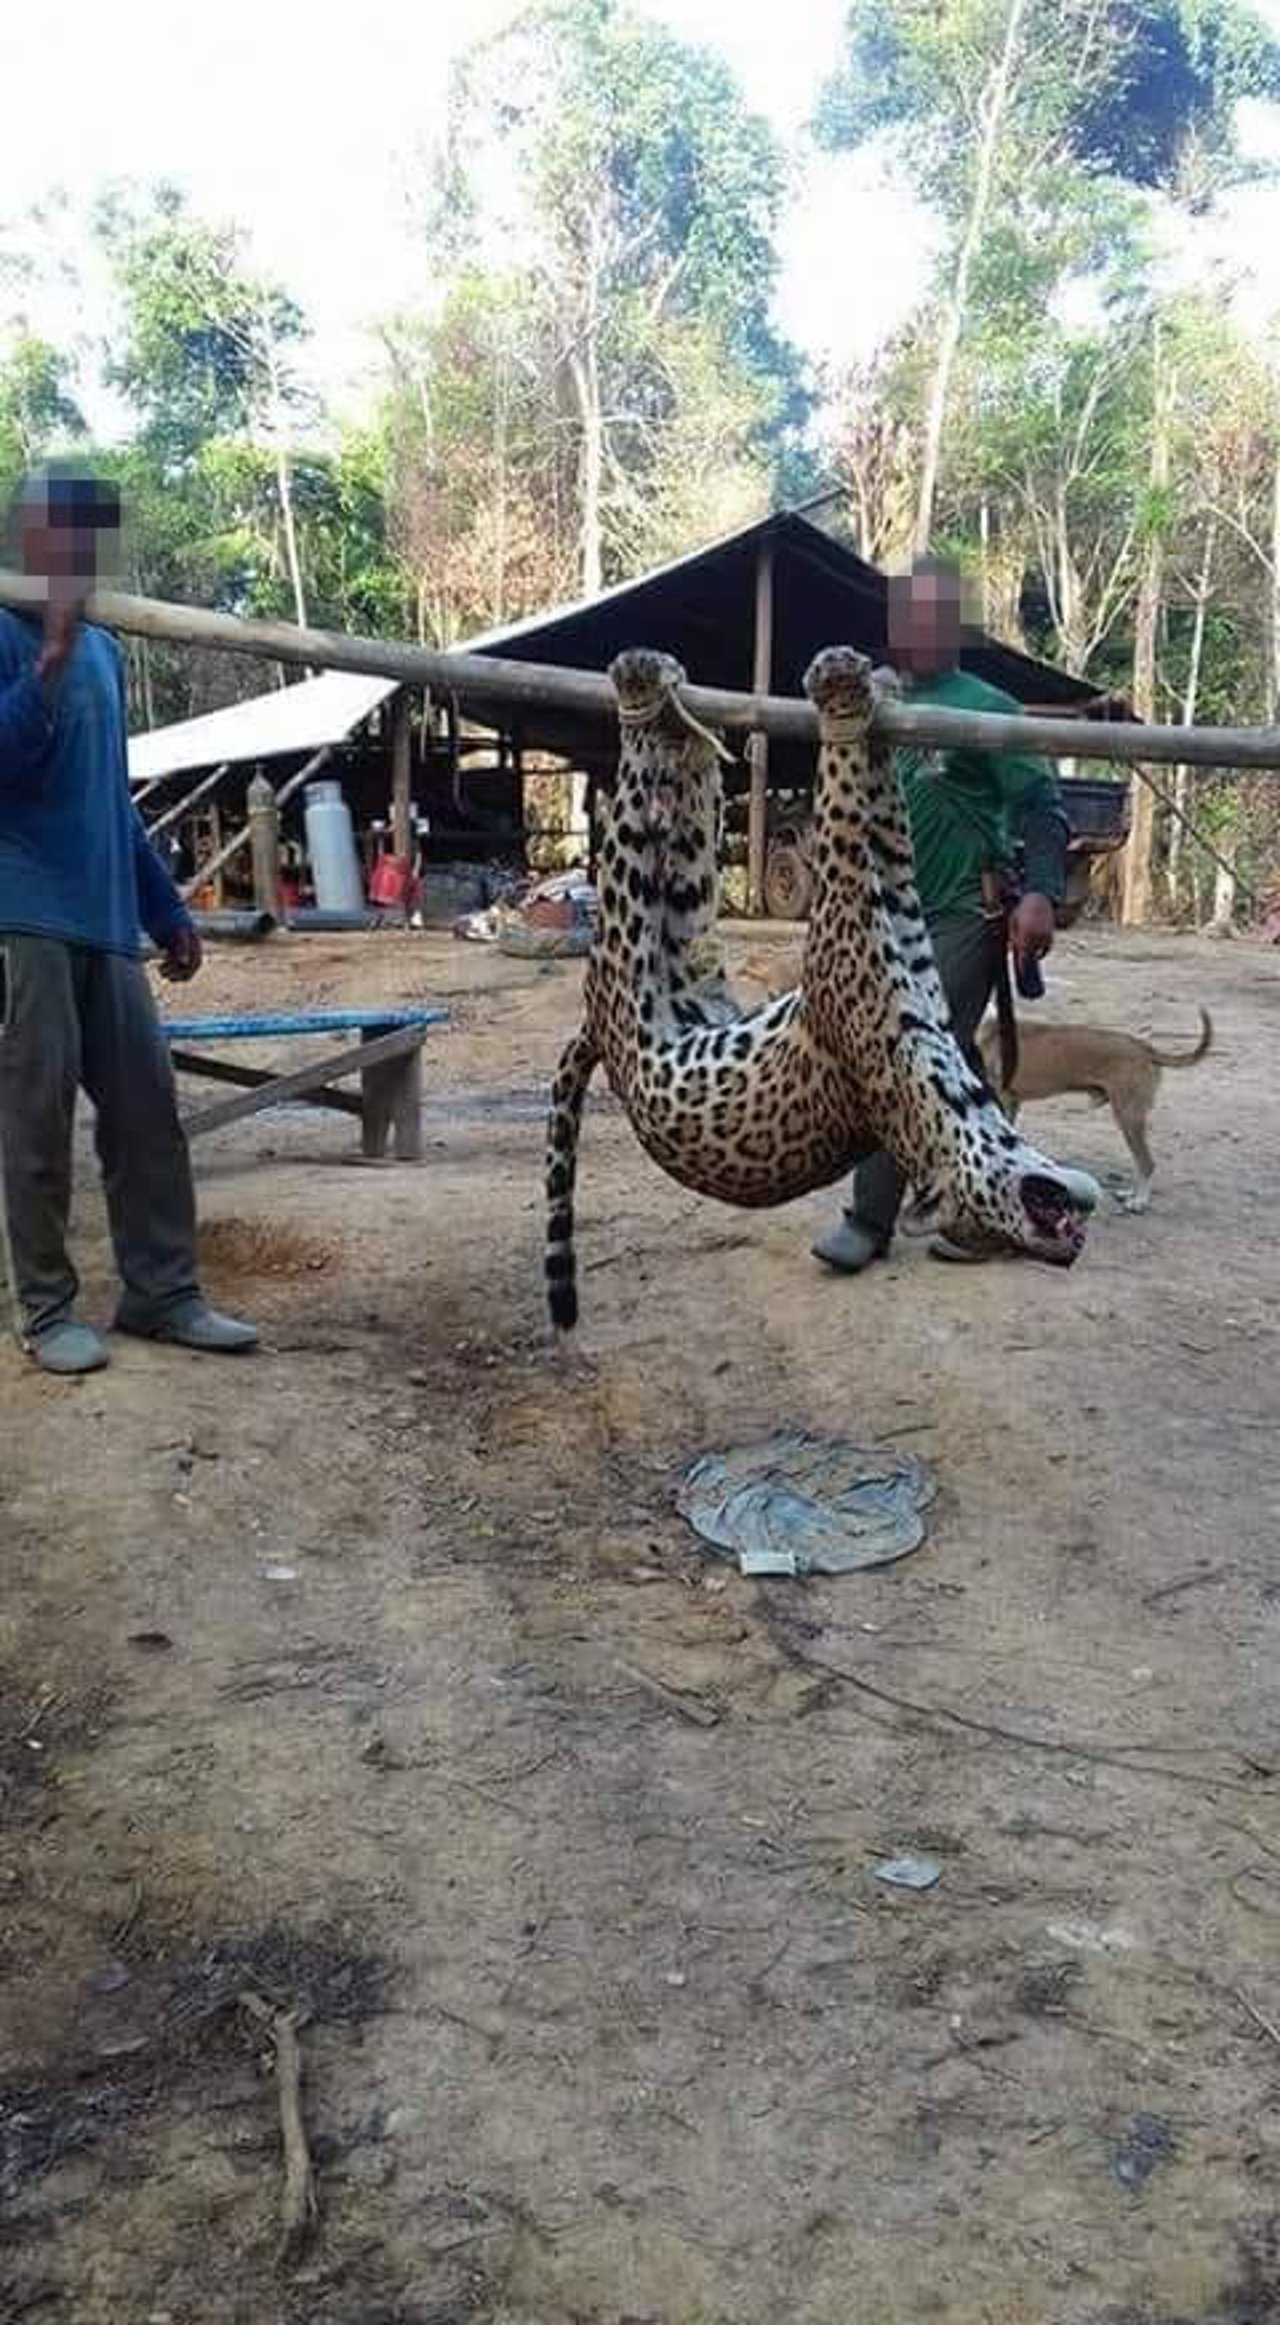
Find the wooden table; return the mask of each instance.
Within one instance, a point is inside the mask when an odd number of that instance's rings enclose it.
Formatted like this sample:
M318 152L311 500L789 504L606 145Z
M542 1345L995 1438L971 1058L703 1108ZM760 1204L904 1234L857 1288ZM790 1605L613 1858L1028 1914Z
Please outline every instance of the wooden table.
M391 1137L398 1160L418 1160L421 1154L422 1047L429 1029L449 1022L449 1012L441 1006L416 1009L321 1011L286 1014L162 1020L176 1071L236 1086L241 1094L196 1109L183 1117L186 1134L191 1139L283 1103L298 1102L355 1115L361 1123L363 1153L372 1160L384 1157ZM282 1073L197 1054L186 1046L310 1038L356 1032L360 1041L336 1049L293 1072ZM339 1090L335 1085L359 1075L360 1095Z

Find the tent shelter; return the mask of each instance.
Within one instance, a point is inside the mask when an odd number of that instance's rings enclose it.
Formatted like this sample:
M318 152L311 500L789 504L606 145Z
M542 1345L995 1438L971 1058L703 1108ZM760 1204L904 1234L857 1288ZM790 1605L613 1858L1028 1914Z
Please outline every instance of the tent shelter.
M398 852L409 853L414 807L429 818L432 860L519 854L522 844L522 768L526 753L550 754L592 779L609 778L609 746L598 725L567 709L532 703L515 713L506 699L486 701L482 684L468 692L466 731L452 702L434 705L432 718L414 722L410 691L390 681L331 671L131 741L131 772L140 792L172 819L180 795L242 806L249 778L261 769L290 796L320 767L340 776L360 824L392 814ZM600 671L625 647L647 645L673 652L698 683L750 692L798 695L811 656L825 644L848 641L878 660L885 652L887 577L802 515L785 511L585 602L531 618L464 643L471 654ZM749 820L749 892L757 908L767 900L771 825L781 889L806 815L813 773L811 748L755 736L746 763L729 772L728 788ZM966 649L965 664L1030 710L1086 716L1098 698L1088 684L980 635Z
M600 670L625 648L645 645L673 652L697 683L745 692L800 695L805 670L817 651L832 643L850 643L877 661L885 659L888 577L804 516L784 511L589 601L467 641L469 650L530 663ZM804 884L797 858L797 838L806 820L813 776L812 750L756 736L748 765L726 771L726 789L749 808L748 891L754 909L798 909ZM1100 706L1096 688L980 634L964 653L964 665L1030 710L1060 716L1085 715ZM565 711L538 705L513 734L514 746L558 752L592 775L608 777L599 731ZM478 689L467 701L471 716L487 715ZM498 724L511 713L495 703L490 714Z

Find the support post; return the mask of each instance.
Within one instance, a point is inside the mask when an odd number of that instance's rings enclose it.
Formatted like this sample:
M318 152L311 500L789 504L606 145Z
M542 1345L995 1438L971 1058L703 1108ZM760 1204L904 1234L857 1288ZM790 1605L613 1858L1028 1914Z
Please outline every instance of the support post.
M213 908L220 909L225 905L225 866L229 858L222 846L223 823L220 807L215 799L209 808L210 858L203 871L203 878L211 887Z
M261 771L250 784L247 796L254 902L257 909L277 917L280 908L279 809L275 788Z
M386 1061L368 1066L361 1074L363 1127L362 1146L366 1160L384 1159L390 1135L397 1160L419 1161L422 1153L421 1126L423 1074L421 1041ZM372 1050L376 1044L368 1034L363 1045Z
M1140 768L1136 765L1129 781L1129 833L1122 861L1122 882L1120 920L1123 926L1134 927L1146 924L1151 919L1154 883L1152 867L1156 833L1156 799Z
M180 800L157 817L148 826L148 837L153 841L192 812L199 802L215 790L229 772L230 762L223 762ZM135 795L135 806L148 794L144 792Z
M402 864L411 864L413 852L412 811L411 719L410 697L406 689L395 697L392 716L392 831L393 855Z
M750 739L750 782L748 840L748 912L754 917L763 917L767 837L769 742L766 733L757 731ZM759 698L767 696L771 689L773 650L773 544L768 541L761 543L757 556L753 669L753 693Z
M247 821L182 890L184 899L188 899L203 883L217 873L250 842L251 826ZM319 776L332 757L334 746L326 744L281 786L276 796L277 811L281 810L302 786Z

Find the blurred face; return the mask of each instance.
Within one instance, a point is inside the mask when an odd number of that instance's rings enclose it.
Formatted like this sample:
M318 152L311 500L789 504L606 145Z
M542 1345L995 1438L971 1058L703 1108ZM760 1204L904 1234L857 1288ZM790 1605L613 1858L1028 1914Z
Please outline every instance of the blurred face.
M952 669L959 660L962 641L962 596L960 578L956 571L916 573L891 579L888 595L888 649L893 666L904 672L921 677Z
M114 488L92 478L57 477L34 480L23 495L19 521L20 554L24 572L64 585L77 585L86 594L96 582L117 569L120 521L119 497Z

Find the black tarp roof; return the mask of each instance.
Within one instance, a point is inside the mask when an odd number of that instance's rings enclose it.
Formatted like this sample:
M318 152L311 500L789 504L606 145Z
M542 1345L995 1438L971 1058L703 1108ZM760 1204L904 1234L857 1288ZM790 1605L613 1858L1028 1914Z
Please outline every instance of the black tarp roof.
M529 619L465 643L469 651L546 665L601 671L623 649L644 645L674 653L696 684L751 692L758 555L762 544L772 544L774 624L772 693L799 696L805 669L820 647L849 643L876 659L885 658L887 576L801 515L785 511L585 603ZM964 652L964 666L1027 706L1068 716L1096 700L1096 688L984 636ZM540 707L520 716L520 738L524 746L578 756L585 766L600 755L600 734L568 713ZM770 748L773 779L809 779L812 754L774 742ZM468 714L510 727L510 711L489 714L469 689Z

